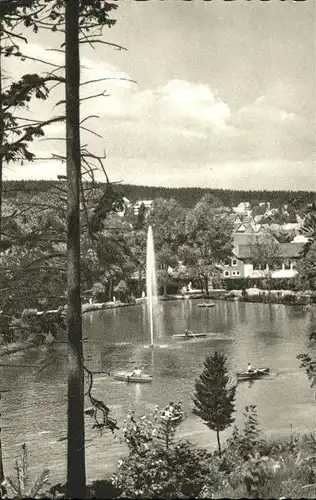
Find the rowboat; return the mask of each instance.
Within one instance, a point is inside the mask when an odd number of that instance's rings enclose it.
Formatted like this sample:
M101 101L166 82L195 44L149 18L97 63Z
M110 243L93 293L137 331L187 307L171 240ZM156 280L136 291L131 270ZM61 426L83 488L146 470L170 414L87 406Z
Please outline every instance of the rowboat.
M265 367L263 368L259 368L252 371L250 371L236 372L237 380L240 381L247 380L251 380L261 378L269 374L270 370L269 368Z
M178 334L172 335L172 338L184 340L188 339L197 338L206 337L207 334L205 333L197 333L193 334L192 332L188 332L188 334Z
M117 380L124 381L130 383L148 383L152 382L152 376L147 374L136 375L132 375L132 372L117 372L112 376Z
M207 308L212 307L216 306L215 305L215 303L211 302L202 302L204 303L199 303L198 306L199 307Z
M163 409L162 409L160 413L160 417L162 420L169 421L173 423L176 423L181 421L184 417L184 412L181 410L179 410L179 411L175 409L172 413L172 416L170 416L168 408L170 408L168 406Z

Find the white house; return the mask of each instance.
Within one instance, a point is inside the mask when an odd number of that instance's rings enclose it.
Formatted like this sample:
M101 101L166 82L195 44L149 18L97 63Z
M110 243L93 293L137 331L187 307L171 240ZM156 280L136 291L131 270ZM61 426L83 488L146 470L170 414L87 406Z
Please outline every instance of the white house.
M139 200L134 204L133 209L134 215L137 215L139 212L141 206L144 205L146 212L150 210L153 203L153 200Z
M304 246L304 242L298 242L284 243L279 245L279 255L275 262L273 269L269 269L269 265L264 262L258 264L254 262L254 260L251 249L251 242L235 245L231 260L223 269L223 278L230 278L239 277L248 278L263 278L268 276L272 278L292 278L297 274L296 267L296 262L300 257Z
M249 202L242 202L238 204L238 206L232 208L233 212L237 213L239 215L247 216L251 215L251 207Z

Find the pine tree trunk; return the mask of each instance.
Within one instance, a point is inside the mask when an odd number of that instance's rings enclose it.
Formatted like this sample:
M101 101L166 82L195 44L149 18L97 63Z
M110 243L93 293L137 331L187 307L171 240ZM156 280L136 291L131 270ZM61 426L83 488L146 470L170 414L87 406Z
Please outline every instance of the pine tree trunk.
M207 297L209 297L208 282L208 276L206 273L204 276L205 292Z
M138 296L141 297L142 278L142 271L141 267L139 267L138 272Z
M67 274L68 296L68 316L67 320L68 338L68 442L67 465L67 498L85 498L86 494L84 416L84 378L82 340L82 326L80 288L80 181L81 177L80 158L80 133L79 100L80 69L79 54L79 0L67 0L65 4L66 26L66 130L67 156L67 177L68 199L67 226Z
M219 453L220 457L221 455L221 449L220 436L220 432L218 428L217 429L216 431L217 435L217 441Z
M3 494L5 492L2 486L1 485L4 480L4 470L3 466L2 449L2 435L1 421L0 424L0 498L2 498ZM1 402L1 392L0 394L0 404ZM0 419L1 417L1 412L0 414Z
M3 181L3 157L2 150L4 135L4 126L2 104L2 97L1 99L2 93L2 24L0 19L0 242L2 238L2 203ZM2 498L2 493L4 493L3 489L1 485L4 479L4 473L2 453L2 444L1 427L0 428L0 498ZM1 401L1 392L0 394L0 403ZM1 419L1 412L0 417ZM1 421L0 425L1 426Z
M111 301L112 301L113 295L113 280L111 277L109 280L109 291L108 300Z
M4 122L3 117L2 100L1 95L2 97L2 24L0 19L0 242L2 238L2 209L3 187L3 156L2 149L4 137Z

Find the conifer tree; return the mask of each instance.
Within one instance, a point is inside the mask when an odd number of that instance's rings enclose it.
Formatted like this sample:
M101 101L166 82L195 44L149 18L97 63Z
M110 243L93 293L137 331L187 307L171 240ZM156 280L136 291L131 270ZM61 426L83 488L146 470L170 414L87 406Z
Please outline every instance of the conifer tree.
M204 368L201 374L195 383L194 406L193 413L199 416L210 429L216 431L219 454L221 453L220 432L224 430L231 425L234 421L233 413L235 409L234 405L236 389L236 385L231 385L226 366L226 356L215 351L213 355L207 356L204 362Z

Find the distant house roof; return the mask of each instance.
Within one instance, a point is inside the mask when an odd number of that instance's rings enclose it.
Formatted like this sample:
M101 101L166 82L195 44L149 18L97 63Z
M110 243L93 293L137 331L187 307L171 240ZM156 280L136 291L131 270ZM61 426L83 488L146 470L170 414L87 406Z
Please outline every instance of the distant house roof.
M249 238L253 238L253 234L259 233L261 226L260 224L256 224L252 222L250 223L243 224L245 223L243 223L239 225L234 225L233 237L235 238L235 235L245 235L247 238L247 242L250 241ZM244 241L241 242L244 243Z
M245 232L247 228L246 229L246 225L242 224L234 224L234 232L239 233L243 233Z
M270 229L274 231L279 231L277 230L281 229L281 225L276 223L271 223L270 225Z
M280 252L282 256L287 257L297 258L300 257L305 244L304 242L293 242L289 243L284 243L280 244Z
M289 230L295 230L300 228L300 224L298 223L287 223L282 225L282 229L287 231L287 230L291 231Z
M236 213L245 213L245 215L250 208L250 203L248 202L242 202L237 205L239 206L236 206L232 207L232 210Z
M246 245L250 245L255 243L259 241L260 243L260 240L265 241L266 236L265 234L255 233L251 232L253 233L235 233L233 236L233 240L234 246Z
M307 237L301 234L297 234L299 235L296 235L291 243L295 243L299 242L300 243L304 243L304 244L308 242L310 240Z
M279 245L279 258L299 258L304 247L304 243L300 242L292 242L290 243L283 243ZM236 252L235 252L239 259L251 258L252 254L251 249L251 244L239 244Z

